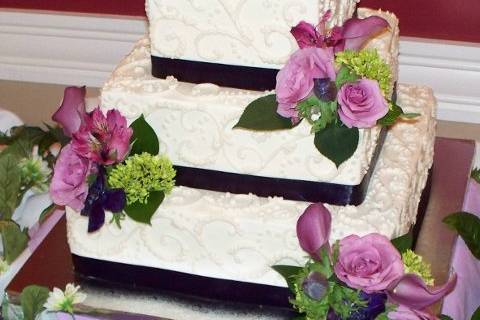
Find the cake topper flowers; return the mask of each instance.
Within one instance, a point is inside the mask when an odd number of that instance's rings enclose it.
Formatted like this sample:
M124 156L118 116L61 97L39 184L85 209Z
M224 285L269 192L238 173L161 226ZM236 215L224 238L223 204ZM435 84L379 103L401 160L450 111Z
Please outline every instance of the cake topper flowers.
M430 268L423 262L419 268L418 259L411 258L416 254L408 250L401 252L395 246L396 241L389 241L385 236L375 233L368 234L364 236L351 235L339 240L330 247L329 240L331 224L331 215L327 208L320 203L310 205L297 221L297 235L300 246L311 256L304 267L278 266L272 267L284 277L294 295L290 301L298 312L306 319L437 319L428 308L454 289L456 282L456 273L442 286L429 286L431 279L423 279L421 275L431 273L418 269Z
M374 16L364 19L352 18L346 21L344 25L327 29L326 24L331 15L328 11L322 18L317 26L302 21L290 30L300 48L291 55L284 67L278 72L275 93L259 98L248 105L234 128L240 128L263 131L290 129L298 125L300 121L307 121L311 126L311 132L315 135L314 143L319 152L332 161L337 167L352 156L357 147L359 138L359 129L370 128L377 125L386 126L392 125L398 117L412 118L417 114L407 114L389 98L392 96L390 68L374 50L362 49L366 41L375 35L384 31L388 26L387 21L380 17Z
M51 197L55 204L73 208L89 218L88 231L93 232L102 227L105 222L105 211L111 211L115 222L120 226L120 221L125 218L125 214L136 221L149 224L152 216L165 197L173 188L175 172L170 161L164 156L159 156L159 142L155 133L142 116L128 126L126 118L117 110L113 109L104 114L98 107L87 114L84 102L85 88L68 87L65 91L65 95L62 104L53 117L63 128L65 134L71 139L61 151L55 165L50 191ZM131 196L141 188L141 198Z

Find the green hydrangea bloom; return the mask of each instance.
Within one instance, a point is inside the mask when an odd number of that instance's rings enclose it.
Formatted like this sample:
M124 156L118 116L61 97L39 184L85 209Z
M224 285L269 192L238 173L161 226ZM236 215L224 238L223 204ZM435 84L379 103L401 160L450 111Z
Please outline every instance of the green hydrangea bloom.
M402 260L404 264L405 273L411 273L416 274L424 280L427 285L434 286L434 279L431 273L431 269L429 264L423 260L423 258L411 250L409 249L402 254Z
M144 152L144 153L131 156L122 164L118 165L109 172L108 177L108 182L111 188L123 188L126 194L128 205L138 202L143 203L147 202L150 192L155 191L163 191L166 195L171 191L175 183L174 178L176 173L170 160L164 155L153 155Z
M390 68L389 67L378 54L375 49L365 49L359 51L345 50L336 54L336 63L340 65L343 64L347 66L354 71L358 75L362 77L374 80L377 80L384 96L388 98L391 94L390 85L392 77Z
M23 189L28 189L32 187L35 191L43 192L48 189L49 180L51 175L51 171L46 161L44 161L36 152L35 148L31 157L22 159L19 163L18 166L20 170L22 186Z

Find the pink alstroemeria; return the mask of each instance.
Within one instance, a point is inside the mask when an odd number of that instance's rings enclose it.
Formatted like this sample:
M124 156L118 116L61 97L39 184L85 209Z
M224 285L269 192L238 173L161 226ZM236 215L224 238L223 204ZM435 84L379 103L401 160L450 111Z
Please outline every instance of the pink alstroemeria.
M300 245L302 249L312 256L312 258L319 259L319 251L324 245L328 245L328 241L330 236L331 224L331 215L328 209L322 203L310 204L300 217L297 222L296 230Z
M403 305L415 310L423 310L438 301L451 291L452 291L456 283L457 277L455 272L446 283L441 286L431 287L426 285L422 278L414 274L405 274L387 293L390 300L400 305Z
M322 18L316 27L304 21L301 22L291 29L291 33L296 40L300 48L313 47L333 47L335 52L343 51L347 49L352 50L360 50L367 40L382 31L389 26L388 22L384 19L378 16L371 16L364 19L354 18L350 18L341 26L336 26L328 30L325 23L330 19L331 15L329 10Z
M86 114L85 103L85 97L86 91L85 87L67 87L64 91L64 97L61 105L55 113L53 114L52 119L53 120L61 125L65 134L70 137L79 129L84 119Z
M76 133L73 134L72 147L77 153L87 158L100 164L107 165L123 161L129 150L131 137L133 132L131 128L128 128L126 118L121 115L118 110L113 109L108 111L106 117L98 107L94 111L85 117L85 122Z

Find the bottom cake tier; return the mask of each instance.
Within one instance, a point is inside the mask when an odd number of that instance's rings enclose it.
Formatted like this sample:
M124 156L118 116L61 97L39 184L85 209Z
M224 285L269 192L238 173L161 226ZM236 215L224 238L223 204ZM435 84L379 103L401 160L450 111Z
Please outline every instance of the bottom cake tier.
M107 224L96 233L87 234L87 218L67 207L68 242L75 261L83 263L82 273L86 276L96 268L95 262L112 267L111 272L115 272L127 265L129 269L139 266L137 275L143 270L158 269L166 270L165 279L178 273L200 279L224 280L228 283L242 283L246 285L266 285L265 288L285 288L287 283L270 267L275 264L302 265L307 258L299 246L295 231L297 219L310 203L276 198L262 198L252 195L237 195L180 187L176 187L163 203L153 217L151 225L141 224L127 218L122 223L121 229L114 223ZM328 206L333 216L331 241L353 234L363 235L368 233L377 232L392 238L407 233L415 222L420 198L427 181L428 173L433 161L433 146L435 130L435 101L431 89L420 86L398 85L398 103L406 112L417 112L422 115L414 120L396 123L389 130L369 187L366 199L360 206ZM125 284L138 285L134 277L124 276L121 281Z

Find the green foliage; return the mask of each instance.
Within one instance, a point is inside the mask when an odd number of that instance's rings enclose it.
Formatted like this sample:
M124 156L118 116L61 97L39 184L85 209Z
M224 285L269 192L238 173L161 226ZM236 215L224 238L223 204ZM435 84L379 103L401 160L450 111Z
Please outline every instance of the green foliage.
M314 144L320 153L335 163L337 167L352 156L357 148L359 137L359 132L357 128L349 128L336 121L335 123L330 124L320 131L315 133Z
M114 167L108 174L108 183L113 188L120 188L125 191L127 198L127 205L131 205L137 202L142 204L146 204L152 191L160 191L167 194L171 191L175 183L174 179L176 174L171 162L165 155L154 155L147 153L141 154L136 154L127 158L124 164L120 164Z
M281 275L286 281L289 288L293 293L295 289L295 282L299 274L303 269L302 267L283 265L276 265L271 267L273 269Z
M143 115L142 115L129 126L133 129L132 141L134 141L132 148L130 152L130 155L140 154L146 152L155 155L159 153L159 142L156 134L152 127L148 123L145 119Z
M20 170L17 165L19 160L12 154L3 155L3 152L0 157L0 219L4 219L6 220L10 219L15 209L19 203L18 197L21 190L21 177Z
M22 231L16 223L12 221L0 220L0 232L3 244L3 251L4 257L7 263L10 264L22 253L27 246L29 238L28 233L26 229Z
M453 320L452 318L447 315L441 314L439 317L440 320Z
M232 128L240 128L261 131L269 131L285 129L290 129L294 127L290 119L280 116L277 112L277 103L275 94L271 94L257 99L252 102L246 107L237 124Z
M391 72L389 67L378 54L376 50L365 49L359 51L345 50L336 54L336 63L345 65L356 73L358 76L378 81L381 90L386 98L391 95L390 86L392 77Z
M297 107L300 117L306 119L312 126L312 132L314 133L319 131L325 128L329 124L337 120L337 101L322 101L313 95L298 104Z
M480 169L478 168L474 168L471 172L471 173L470 177L474 179L477 183L480 183Z
M138 222L147 224L151 224L151 219L153 215L156 211L164 199L165 195L162 191L154 191L149 193L150 194L146 203L135 202L135 203L126 206L124 210L127 215L134 220Z
M413 247L413 235L411 231L410 231L404 235L401 236L391 240L391 242L400 253L404 253L405 252Z
M336 78L336 85L337 89L340 89L345 83L349 82L353 82L359 79L358 75L354 71L344 64L343 63L338 72Z
M35 320L35 317L43 310L43 306L47 300L49 296L49 292L48 288L34 285L32 285L23 289L20 298L22 308L24 317L25 320Z
M383 117L381 119L377 120L377 124L381 125L382 126L388 126L392 125L396 122L397 118L404 114L404 113L401 107L396 104L397 103L390 102L390 105L388 113Z
M423 260L423 258L411 250L409 249L402 254L402 260L404 264L405 273L411 273L416 274L422 278L427 285L434 286L434 279L431 273L431 268L429 264Z
M55 205L56 204L52 203L44 209L42 211L39 217L39 224L42 224L50 215L53 211L54 207L55 209Z
M457 212L450 215L443 219L443 222L447 224L451 229L456 230L465 242L468 247L473 255L478 259L480 259L480 218L479 218L473 214L465 212Z

